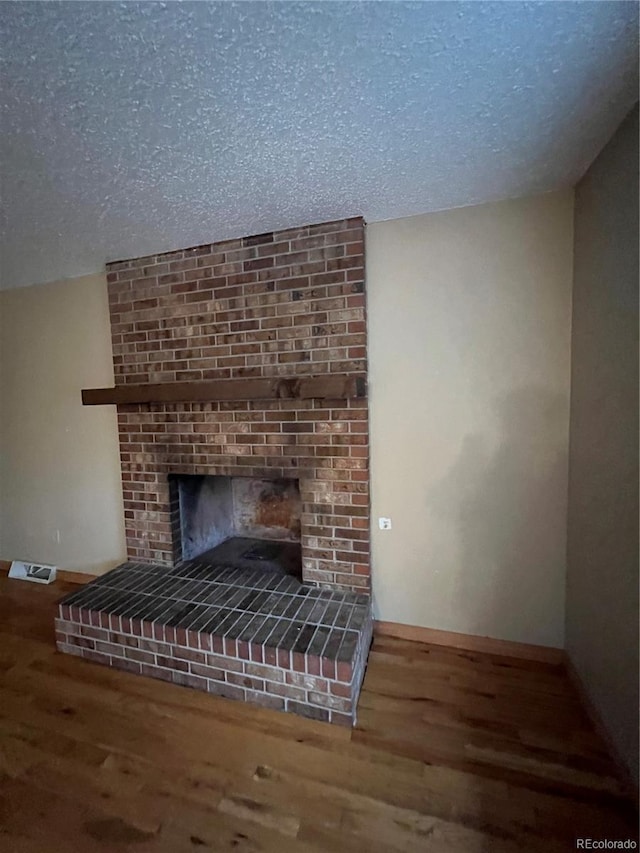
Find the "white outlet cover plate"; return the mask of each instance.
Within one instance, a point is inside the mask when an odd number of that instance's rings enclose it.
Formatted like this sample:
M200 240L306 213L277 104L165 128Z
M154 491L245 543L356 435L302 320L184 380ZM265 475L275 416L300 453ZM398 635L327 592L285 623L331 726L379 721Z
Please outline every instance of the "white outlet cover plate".
M380 517L378 520L380 530L392 530L392 523L390 518Z

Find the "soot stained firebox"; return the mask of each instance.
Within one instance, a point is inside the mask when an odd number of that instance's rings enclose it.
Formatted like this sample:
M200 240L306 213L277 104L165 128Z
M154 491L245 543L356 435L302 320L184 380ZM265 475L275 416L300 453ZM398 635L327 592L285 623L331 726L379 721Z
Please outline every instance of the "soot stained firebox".
M223 564L240 568L261 568L301 577L301 501L298 481L293 479L278 479L201 475L172 475L170 479L179 506L179 524L175 526L174 534L179 540L176 544L182 560L203 559L213 564Z

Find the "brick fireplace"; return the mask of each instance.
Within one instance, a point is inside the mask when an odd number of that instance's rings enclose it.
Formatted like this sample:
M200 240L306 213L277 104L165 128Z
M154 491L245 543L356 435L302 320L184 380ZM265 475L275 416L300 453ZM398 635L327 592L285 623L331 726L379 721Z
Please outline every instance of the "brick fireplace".
M326 631L325 644L311 642L302 650L294 686L300 692L300 672L314 686L312 703L296 694L294 710L316 706L318 718L353 718L370 636L368 413L366 395L306 396L297 392L301 381L342 376L365 388L367 363L364 281L364 224L360 217L260 235L107 265L107 275L116 389L156 386L158 390L175 383L237 383L241 380L268 380L271 399L141 402L117 405L129 575L149 583L163 570L188 579L191 554L185 554L177 484L179 478L209 478L219 484L230 478L246 478L246 483L295 483L299 494L298 537L301 554L302 596L324 589L334 605L313 625L317 639ZM59 645L108 656L110 665L153 665L116 652L123 625L98 616L84 624L80 606L60 612ZM225 671L238 681L253 653L230 659L236 669ZM187 640L180 647L201 656L213 640ZM256 573L238 582L248 589L265 589ZM131 634L131 648L145 640L143 612L139 634ZM115 641L86 634L82 628L114 633ZM293 596L290 577L277 589ZM122 606L123 579L113 580ZM341 682L335 681L342 646ZM153 626L146 642L158 641ZM196 575L204 582L212 581L197 568ZM176 670L185 684L183 661ZM331 664L325 653L331 647L335 653ZM225 638L215 654L225 654ZM354 619L352 609L368 615ZM265 651L254 652L261 664ZM353 629L359 637L345 637Z
M218 379L295 377L333 373L366 376L366 337L364 279L364 226L360 218L261 235L108 265L108 285L116 384ZM369 533L368 412L366 398L346 401L284 399L272 401L135 405L119 407L118 415L128 558L171 566L175 561L168 474L198 474L299 479L303 505L302 526L303 580L347 589L368 590L370 582Z

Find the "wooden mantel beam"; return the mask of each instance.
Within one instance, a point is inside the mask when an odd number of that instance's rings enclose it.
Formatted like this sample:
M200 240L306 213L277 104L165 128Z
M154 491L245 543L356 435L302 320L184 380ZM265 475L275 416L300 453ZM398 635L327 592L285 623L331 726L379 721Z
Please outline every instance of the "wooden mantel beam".
M153 403L274 400L279 399L338 399L361 398L366 396L366 381L363 375L330 374L316 377L219 380L213 381L194 381L122 385L117 387L82 390L82 405L121 405Z

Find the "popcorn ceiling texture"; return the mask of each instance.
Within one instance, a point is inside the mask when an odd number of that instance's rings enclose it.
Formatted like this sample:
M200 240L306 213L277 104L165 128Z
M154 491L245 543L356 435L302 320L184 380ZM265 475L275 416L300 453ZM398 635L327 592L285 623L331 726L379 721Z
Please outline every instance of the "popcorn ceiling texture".
M515 3L49 3L1 3L3 215L1 246L3 285L10 287L96 272L108 261L347 216L362 215L372 221L541 192L576 182L637 98L637 4L629 2Z

